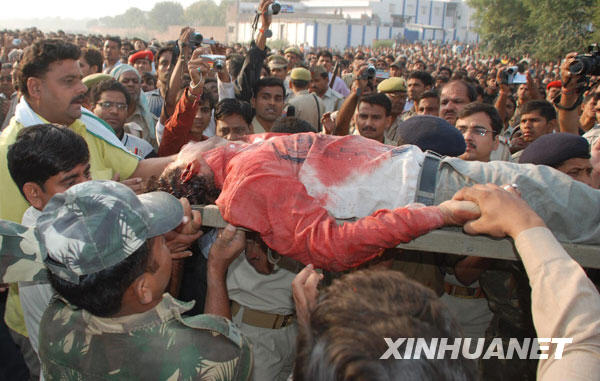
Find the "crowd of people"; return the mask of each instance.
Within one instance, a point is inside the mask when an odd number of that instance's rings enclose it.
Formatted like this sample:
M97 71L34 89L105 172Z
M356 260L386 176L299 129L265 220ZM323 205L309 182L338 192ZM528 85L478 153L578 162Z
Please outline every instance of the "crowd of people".
M199 41L197 29L183 28L177 42L24 30L3 32L0 53L0 178L0 291L4 315L0 331L1 375L8 379L65 379L390 380L405 379L490 380L589 380L600 374L600 271L578 265L558 242L600 245L600 144L600 90L593 75L572 70L577 52L552 62L485 54L472 44L399 43L390 48L352 47L342 51L291 46L279 51L268 48L271 0L259 1L256 37L249 45ZM473 356L463 352L458 358L383 359L391 338L469 338L473 354L477 340L505 345L540 338L569 338L563 349L537 344L548 356ZM443 226L462 226L466 233L513 238L520 259L516 261L493 259L481 252L466 256L399 249L395 246ZM223 230L203 225L201 213L191 206L216 204L228 225ZM409 353L413 348L399 341L394 353Z

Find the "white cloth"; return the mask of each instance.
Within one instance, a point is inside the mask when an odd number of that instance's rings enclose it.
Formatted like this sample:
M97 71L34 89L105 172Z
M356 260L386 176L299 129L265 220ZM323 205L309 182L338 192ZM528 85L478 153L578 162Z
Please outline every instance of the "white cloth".
M325 112L331 112L339 110L344 100L344 97L336 91L330 88L328 88L324 95L320 97L322 101L325 106Z
M267 275L258 273L250 263L246 259L245 253L243 253L230 265L227 277L227 288L230 299L235 301L242 305L255 310L284 315L288 315L294 313L294 305L291 290L291 284L296 274L282 268L279 268L272 273Z
M123 144L129 151L142 159L144 158L154 151L154 149L150 143L143 139L134 135L125 132L121 141Z
M321 182L319 173L323 173L319 163L306 160L299 173L299 178L306 188L308 194L318 200L327 200L324 206L334 218L347 219L359 216L367 216L380 209L388 209L408 205L414 202L420 171L425 155L417 146L402 146L403 150L394 155L388 160L381 161L377 166L368 171L357 171L340 184L326 185ZM383 188L382 184L387 184Z

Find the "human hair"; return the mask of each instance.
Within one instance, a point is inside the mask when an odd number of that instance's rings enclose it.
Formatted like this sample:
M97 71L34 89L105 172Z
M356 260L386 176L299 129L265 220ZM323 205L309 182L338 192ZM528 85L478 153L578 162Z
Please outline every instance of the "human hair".
M193 205L205 205L212 204L218 198L220 191L216 186L213 178L206 175L201 176L193 174L192 178L185 182L180 179L183 172L180 167L175 167L167 170L158 178L152 176L146 186L146 192L157 191L164 191L178 198L185 197Z
M119 49L121 48L122 44L121 38L118 36L109 36L105 38L105 41L111 41L117 43Z
M549 122L557 118L557 114L555 109L552 104L545 100L534 100L527 102L521 107L520 111L521 115L528 114L536 111L544 118Z
M253 110L251 106L248 102L242 101L232 98L227 98L218 102L215 107L215 111L214 116L216 121L222 120L227 117L233 115L240 115L249 126L252 121L253 117Z
M291 80L291 82L296 89L304 89L308 88L309 82L309 81L295 79Z
M173 50L173 46L166 46L160 48L157 53L154 57L155 66L158 66L158 63L161 55L165 53L165 52L169 52L173 53L174 49ZM173 54L172 58L172 62L174 62L176 59Z
M320 50L317 55L317 58L323 57L327 57L331 60L333 60L333 56L332 53L326 50Z
M449 73L449 77L447 78L451 78L453 73L453 72L451 68L446 66L441 66L438 71L438 73L444 70L448 71Z
M435 98L439 100L440 97L439 96L438 92L434 90L429 90L424 92L420 95L420 96L417 101L417 105L422 99L431 98Z
M426 357L406 359L379 359L389 349L384 338L422 338L426 340L433 338L446 338L450 341L461 336L461 330L450 312L433 291L395 271L360 270L336 279L329 287L323 290L306 326L299 326L296 360L293 377L295 381L357 380L365 381L418 380L476 380L475 363L459 355L456 360L447 356L442 359L430 359ZM407 346L406 341L397 348L399 353L404 354Z
M102 70L103 60L102 53L96 49L92 48L82 48L82 58L86 61L89 66L96 66L96 73L100 73Z
M311 124L304 120L294 117L285 117L277 119L273 125L270 132L275 133L288 133L292 134L297 133L312 132L316 133L317 131L313 128Z
M107 91L116 91L120 92L125 96L126 104L130 103L131 99L130 95L125 87L120 82L115 79L108 79L98 83L90 89L90 99L92 104L95 105L100 99L103 93Z
M425 87L429 87L433 86L434 80L433 82L433 77L428 73L424 71L414 71L409 74L408 79L416 79L422 82Z
M156 86L157 80L156 76L150 72L145 72L141 74L142 78L142 81L145 82L150 79L152 80L154 85Z
M69 129L49 124L39 124L24 128L19 132L15 141L9 148L7 154L7 162L10 175L24 197L23 188L24 184L30 182L37 183L45 192L44 185L49 178L61 172L70 171L77 165L89 162L89 151L84 138Z
M481 112L486 114L490 119L494 137L499 134L502 130L504 125L499 113L495 107L489 104L484 103L474 102L466 105L458 114L458 120Z
M71 283L48 271L48 278L54 290L71 304L79 308L83 309L96 316L103 317L109 317L120 311L124 294L128 287L141 275L155 266L148 263L150 255L149 242L146 241L133 253L118 264L94 273L80 276L78 284Z
M226 61L230 61L229 68L230 74L232 78L237 78L242 69L244 61L244 57L239 54L235 53L231 54L226 57Z
M16 69L16 75L18 88L27 98L29 94L26 81L31 77L39 78L45 75L49 70L50 64L59 61L68 59L75 60L79 60L81 53L79 47L74 44L55 39L38 40L24 50L23 56Z
M465 87L467 92L467 96L470 102L474 102L477 98L477 92L474 86L469 83L463 79L453 79L446 83L445 83L442 89L450 85L457 83L461 84Z
M384 107L386 116L390 116L392 107L391 102L387 96L383 93L375 93L362 97L358 103L367 103L373 105L378 105Z
M253 89L253 98L254 96L255 98L262 88L267 87L277 87L275 86L281 87L281 88L283 92L283 96L285 97L286 91L282 80L276 77L269 76L271 77L265 77L258 80L255 85Z

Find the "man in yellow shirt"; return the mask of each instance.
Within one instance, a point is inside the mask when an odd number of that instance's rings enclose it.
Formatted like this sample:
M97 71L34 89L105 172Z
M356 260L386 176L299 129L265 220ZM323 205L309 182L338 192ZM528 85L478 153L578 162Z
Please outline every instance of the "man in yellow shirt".
M78 62L80 51L77 46L60 40L41 40L27 48L17 70L17 78L18 88L22 96L10 123L0 136L0 183L2 187L0 194L0 218L20 223L24 212L29 206L10 176L7 165L7 148L15 141L19 131L26 127L43 123L53 123L65 126L83 137L87 143L90 154L91 175L93 179L109 179L113 178L132 179L126 183L136 191L142 191L143 180L153 175L159 175L164 167L174 159L173 157L143 160L129 153L120 142L109 125L86 110L81 109L87 87L81 82L82 76ZM11 285L5 311L5 322L13 332L26 337L27 333L24 323L16 285ZM25 352L25 357L32 374L38 374L36 367L37 358Z

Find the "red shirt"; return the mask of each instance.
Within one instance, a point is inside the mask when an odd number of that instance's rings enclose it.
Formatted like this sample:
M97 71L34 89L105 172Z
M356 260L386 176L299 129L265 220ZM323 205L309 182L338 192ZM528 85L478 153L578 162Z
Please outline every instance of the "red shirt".
M438 207L381 209L356 221L339 225L324 207L327 198L316 199L310 196L299 178L299 173L304 165L312 165L315 176L327 187L343 185L344 181L358 172L372 171L383 163L406 148L389 146L357 136L340 137L320 134L307 133L276 137L254 144L229 144L201 154L214 172L215 184L223 190L216 202L224 219L234 225L257 231L268 246L279 253L306 264L313 263L315 267L338 271L355 267L381 253L381 248L390 248L413 239L443 225L443 217Z

